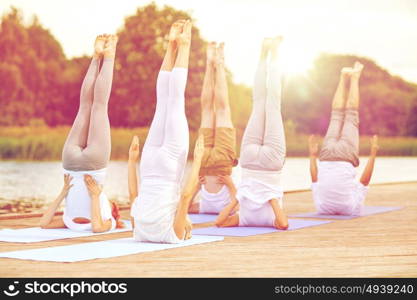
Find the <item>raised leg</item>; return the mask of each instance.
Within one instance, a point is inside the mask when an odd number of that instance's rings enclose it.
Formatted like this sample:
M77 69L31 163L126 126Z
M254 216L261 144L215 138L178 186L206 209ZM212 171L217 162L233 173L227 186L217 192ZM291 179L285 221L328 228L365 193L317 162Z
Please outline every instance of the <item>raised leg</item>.
M253 100L252 111L242 139L240 161L242 166L244 166L251 163L258 155L259 150L263 142L265 127L265 113L266 91L266 71L267 57L271 41L270 39L264 39L262 47L261 54L254 80L253 93Z
M214 91L214 95L216 111L216 127L220 127L233 128L233 123L232 123L228 92L228 88L224 63L224 43L221 43L217 49L217 53L215 62L216 64L215 87Z
M182 32L178 38L178 54L171 75L169 85L169 96L167 110L167 115L165 129L164 146L167 150L169 155L173 156L179 160L179 166L177 174L177 180L181 180L183 176L189 147L189 134L188 125L185 113L185 91L188 73L188 64L191 42L191 33L192 25L190 21L188 21L184 24Z
M259 155L260 164L266 169L275 170L281 170L283 166L285 158L286 150L285 136L281 111L281 72L278 63L278 48L283 38L278 37L273 40L271 47L271 56L268 71L267 92L265 114L265 123L264 142Z
M108 102L110 97L113 75L114 61L117 42L117 37L113 35L107 37L104 53L103 65L97 78L94 90L94 99L91 112L89 132L87 146L83 152L86 164L89 164L88 169L100 169L106 167L110 158L111 147L110 126L108 115Z
M78 112L63 148L62 161L63 159L63 168L70 170L79 170L79 162L82 151L87 145L88 133L92 105L93 101L94 87L99 71L100 64L100 60L106 38L103 34L96 38L94 49L95 48L94 54L82 84L80 94L80 102Z
M359 107L359 82L360 76L364 66L360 63L359 62L355 62L352 72L349 91L347 103L346 108L349 109L356 109L356 111Z
M356 62L354 66L351 78L349 93L348 99L346 107L345 117L341 134L340 140L345 143L346 158L355 166L359 166L359 115L358 111L359 105L359 81L361 73L363 69L363 65L358 62Z
M186 161L188 153L189 143L189 134L188 125L185 113L184 103L185 99L184 96L187 80L189 58L191 42L192 23L189 20L184 24L182 32L178 37L178 53L174 68L170 80L170 93L166 129L166 134L164 144L167 150L167 154L178 159L178 164L177 179L179 183L182 178L184 173ZM179 239L183 238L179 232L186 232L189 225L187 214L189 203L185 205L180 201L176 212L173 227ZM198 173L199 170L194 171Z
M164 139L164 133L166 125L166 120L169 91L169 85L170 75L175 63L177 48L176 38L181 31L185 20L179 20L172 25L170 31L168 45L158 76L156 86L157 103L154 115L144 147L143 151L146 152L149 147L158 147L162 146Z
M331 117L327 132L324 140L324 144L331 142L337 141L340 137L341 132L343 124L344 115L344 111L346 103L346 86L352 71L352 68L343 68L341 72L341 76L333 100Z
M215 76L215 69L214 62L216 47L216 43L210 42L207 47L207 56L206 69L202 88L201 99L201 109L202 113L201 118L201 128L214 128L215 117L214 98Z

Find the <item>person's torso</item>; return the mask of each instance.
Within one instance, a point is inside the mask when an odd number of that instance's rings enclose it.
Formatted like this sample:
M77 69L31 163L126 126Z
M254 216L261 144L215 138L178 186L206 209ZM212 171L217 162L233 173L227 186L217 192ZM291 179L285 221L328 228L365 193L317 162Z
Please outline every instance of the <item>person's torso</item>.
M200 191L200 202L199 209L200 213L218 213L222 211L230 202L230 192L228 188L224 185L216 192L210 192L206 189L205 185L202 185Z
M242 197L239 202L239 226L257 226L274 227L275 218L275 214L271 205L269 201L267 201L262 204L255 203L250 199Z
M140 165L140 174L141 180L146 178L153 179L160 179L164 181L177 182L178 184L181 180L184 172L187 156L187 152L186 149L178 149L175 151L171 151L167 149L169 148L165 147L149 147L145 148L142 154Z
M355 200L354 198L357 187L356 176L356 171L351 163L342 161L324 161L319 163L318 170L318 196L320 204L324 210L326 210L330 213L336 213L340 212L347 213L351 210L354 205Z
M72 186L69 190L65 200L65 206L64 213L67 217L72 219L77 218L83 218L91 220L91 198L88 191L84 181L84 175L87 174L91 175L97 183L101 185L104 183L105 175L105 169L94 171L69 171L65 170L65 173L69 173L72 178L71 183ZM100 203L100 208L103 212L103 210L111 210L110 204L105 194L102 192L99 197Z
M277 199L282 207L283 190L280 184L280 173L267 171L266 172L249 170L249 172L242 168L242 180L238 188L237 197L239 204L239 226L262 226L273 227L275 220L275 214L270 203L270 199Z
M144 179L140 185L138 197L135 199L134 208L132 206L132 215L142 225L159 223L162 224L172 225L173 221L180 197L180 189L178 185L174 183L153 179L155 180Z
M135 200L131 209L131 215L135 220L135 232L134 230L135 239L139 241L160 242L166 242L170 243L177 242L175 235L173 232L173 225L180 195L179 187L174 183L146 179L140 183L139 195Z

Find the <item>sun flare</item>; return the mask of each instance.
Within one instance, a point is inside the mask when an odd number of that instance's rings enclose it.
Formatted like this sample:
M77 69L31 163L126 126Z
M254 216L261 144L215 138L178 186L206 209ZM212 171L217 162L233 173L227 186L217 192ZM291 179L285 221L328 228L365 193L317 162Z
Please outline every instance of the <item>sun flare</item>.
M282 65L284 73L288 75L294 75L303 74L312 68L314 60L316 54L312 51L305 49L304 45L297 44L290 41L286 42L284 36L284 40L281 46L280 53L280 58Z

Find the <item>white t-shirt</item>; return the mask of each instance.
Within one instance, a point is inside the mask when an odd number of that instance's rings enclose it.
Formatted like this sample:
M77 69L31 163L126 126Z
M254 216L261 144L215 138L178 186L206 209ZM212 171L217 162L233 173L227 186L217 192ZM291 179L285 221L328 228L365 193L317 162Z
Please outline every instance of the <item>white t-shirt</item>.
M269 201L272 199L278 199L280 207L282 207L283 190L280 183L280 179L281 173L276 171L267 171L253 170L242 168L242 180L238 188L236 197L239 202L239 226L263 226L274 227L275 218L275 214Z
M97 183L103 185L106 173L106 169L102 169L93 171L70 171L64 169L64 173L69 175L73 178L71 182L72 186L65 200L65 206L63 214L63 220L65 225L70 229L77 231L92 231L91 223L81 224L73 222L73 218L85 218L91 220L91 199L84 181L84 175L87 174L91 175L97 182ZM110 204L105 194L101 193L99 197L101 214L103 221L111 219L112 225L111 230L115 229L116 223L112 215Z
M134 239L138 241L164 243L177 243L182 242L175 233L173 226L175 216L180 196L180 187L176 184L172 182L164 182L161 180L143 179L141 182L139 195L135 200L131 208L131 216L135 219L134 235Z
M312 190L314 202L317 210L320 214L360 215L361 215L365 198L369 188L356 180L356 169L351 163L342 161L320 161L318 167L318 178L317 182L312 184Z
M229 188L224 184L221 189L216 193L211 193L207 191L203 184L200 190L200 194L199 213L220 213L230 202L230 197L231 199Z

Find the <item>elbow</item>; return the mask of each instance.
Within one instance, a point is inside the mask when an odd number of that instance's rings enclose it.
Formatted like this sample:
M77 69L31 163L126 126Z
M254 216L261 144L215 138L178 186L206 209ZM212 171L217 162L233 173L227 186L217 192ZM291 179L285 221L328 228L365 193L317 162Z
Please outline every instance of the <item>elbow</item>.
M217 218L215 221L215 226L218 227L224 227L224 222L222 218Z
M286 222L285 224L279 225L278 224L278 229L285 230L287 230L289 228L289 224Z
M275 228L281 230L287 230L289 227L288 220L284 220L280 221L276 221L275 224Z
M106 231L104 227L105 226L96 225L92 225L92 232L95 233L101 233Z
M277 229L282 230L287 230L289 226L287 222L283 224L277 224L276 227Z
M49 223L41 219L39 222L39 227L43 229L48 229L48 227Z
M48 229L48 224L42 223L39 224L39 225L41 229Z

